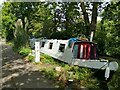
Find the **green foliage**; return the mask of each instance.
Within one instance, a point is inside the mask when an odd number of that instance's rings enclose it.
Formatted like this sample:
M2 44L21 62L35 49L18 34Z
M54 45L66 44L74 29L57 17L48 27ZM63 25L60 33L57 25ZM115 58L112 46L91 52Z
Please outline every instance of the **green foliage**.
M34 3L36 2L13 2L15 3L10 2L6 2L2 8L2 37L4 37L8 39L6 40L10 40L14 38L14 34L16 36L15 39L15 44L16 48L21 55L26 56L30 53L30 49L26 48L26 43L28 39L27 31L29 35L30 36L39 37L43 36L49 38L56 38L61 39L59 38L67 39L71 37L76 37L81 33L85 34L90 32L90 29L88 25L86 25L84 19L82 15L84 13L77 11L79 10L78 3L74 2L54 3L40 2ZM96 35L96 39L95 39L98 44L98 48L99 52L101 55L105 55L105 54L113 57L120 58L120 16L120 2L110 2L106 8L105 8L103 13L102 16L103 17L101 22L99 23L98 23ZM43 54L42 56L45 57L41 59L42 62L52 64L56 64L60 66L66 71L70 71L74 73L72 76L75 80L83 80L86 87L97 87L98 83L95 79L91 77L91 71L90 70L85 68L81 68L77 66L69 66L69 65L62 62L58 62L54 61L54 59L48 56ZM17 32L16 33L15 27L15 22L20 18L23 22L22 28L20 28L16 27L17 28ZM57 11L62 12L65 16L66 21L62 21L61 18L63 18L62 15L56 13L56 7L58 6L62 9ZM54 75L54 70L50 70L46 71L49 77L55 76ZM116 83L116 86L114 87L118 87L118 82L115 80L116 76L114 76L114 80L111 82L114 86ZM94 4L92 3L86 3L85 6L87 10L92 10L88 6ZM24 20L25 18L26 16L29 20L29 24L28 25L28 21ZM32 61L33 57L29 55L29 60ZM57 31L57 27L61 27L61 31ZM116 74L119 76L119 73ZM62 27L65 27L65 29L63 28ZM115 84L112 83L115 82Z
M26 17L25 19L25 23L24 21L25 25L25 28L23 28L23 23L21 19L18 19L15 25L16 27L16 29L14 33L14 38L15 36L14 41L14 46L15 48L24 47L22 46L27 47L28 45L28 39L27 28L28 22Z
M79 86L79 82L82 81L82 86L86 87L87 88L94 88L92 87L97 88L98 88L99 82L96 80L98 79L96 79L91 76L93 72L89 69L87 68L82 68L78 66L73 66L65 65L65 67L62 67L69 72L72 72L73 74L68 76L68 79L71 78L75 81L76 81L78 82L72 82L75 84L76 83L78 88Z
M41 62L51 64L56 64L56 61L51 57L47 55L42 53L41 56L44 58L41 58Z
M63 68L67 71L69 72L73 72L74 73L73 78L76 80L84 80L88 79L88 76L89 78L91 74L89 73L91 72L90 69L86 68L81 68L77 66L69 66L67 63Z
M55 79L56 75L56 71L53 69L42 69L42 72L44 72L45 76L50 79Z
M14 41L12 40L5 43L7 43L7 44L13 47L14 47Z
M41 70L48 78L53 79L57 79L58 81L56 82L60 84L59 85L63 86L64 82L66 82L65 80L67 79L68 82L69 79L73 79L74 80L73 84L74 82L73 86L73 88L75 83L75 87L78 86L79 86L79 81L83 81L83 86L87 87L88 88L93 88L91 87L98 88L99 83L96 78L92 77L92 73L93 73L90 69L86 68L82 68L78 66L73 66L66 64L62 62L59 62L55 60L49 56L45 54L42 54L41 57L41 61L47 64L58 65L56 66L61 66L61 72L56 72L55 69L51 68L45 68ZM72 74L69 73L72 72Z
M71 69L71 67L67 64L66 63L64 67L63 67L66 71L70 71Z
M84 33L85 33L85 26L83 18L81 16L81 12L80 12L76 9L80 9L77 7L77 3L75 2L70 3L72 2L66 2L62 3L58 3L57 6L59 6L61 9L54 10L54 18L53 16L54 22L54 26L53 24L54 29L53 27L54 33L53 31L50 37L50 38L54 38L61 39L61 38L63 39L67 39L72 37L76 37L79 35L77 34ZM61 20L63 17L57 13L59 13L62 12L65 16L64 20L65 18L66 20L64 21ZM59 31L58 32L57 27L60 27L61 30Z
M34 14L31 16L33 16L31 22L30 20L31 25L28 27L30 28L29 31L31 32L29 32L32 36L36 37L40 37L43 36L48 37L52 29L51 27L53 27L52 24L53 23L51 19L52 19L51 12L49 8L47 7L48 5L47 4L43 2L39 2L39 4L38 2L36 6L34 6L36 10Z
M119 4L120 2L112 2L108 4L101 16L103 17L102 21L99 23L98 23L96 35L96 40L98 44L99 51L101 55L106 55L117 58L120 58L120 34L119 35L120 31L120 16L119 18L120 11L120 4Z
M31 62L36 58L32 55L28 55L28 60Z
M16 18L12 12L10 11L12 11L11 6L11 2L6 2L3 4L2 11L2 37L6 38L7 41L12 40L14 37L13 33L15 29L15 26L14 28Z
M31 49L29 48L23 47L18 49L18 53L23 56L28 56L28 55L31 51Z
M98 22L97 27L95 39L97 43L98 49L99 56L100 55L105 55L105 49L106 51L105 47L106 48L105 46L106 42L105 44L106 40L106 32L104 28L102 27L102 23L100 22Z
M114 72L114 75L113 76L108 83L108 87L111 88L116 88L113 90L118 90L120 86L119 82L120 84L120 76L119 78L120 74L120 60L115 58L107 57L103 56L105 57L101 57L111 61L116 61L118 64L118 70ZM112 73L113 73L113 72L112 71Z
M79 3L73 2L67 2L61 3L55 4L57 3L38 2L13 2L15 3L10 2L6 2L4 5L3 9L2 7L3 13L3 37L5 37L9 39L13 39L14 35L12 34L16 31L15 28L15 23L17 19L21 19L23 22L26 16L29 22L29 26L27 23L27 30L30 37L39 37L56 38L60 38L67 39L71 37L77 37L79 33L80 35L81 33L85 34L86 32L86 30L88 30L85 25L83 17L80 15L82 15L81 12L78 11L79 7L76 5ZM59 12L59 11L63 13L65 17L63 18L67 21L62 21L62 16L57 14L55 14ZM24 21L23 24L23 28L26 32L26 26ZM56 7L58 6L61 7L61 10L56 11ZM57 27L60 27L61 29L61 31L59 31L58 32ZM16 45L21 45L18 43L16 43ZM21 42L21 39L20 40Z

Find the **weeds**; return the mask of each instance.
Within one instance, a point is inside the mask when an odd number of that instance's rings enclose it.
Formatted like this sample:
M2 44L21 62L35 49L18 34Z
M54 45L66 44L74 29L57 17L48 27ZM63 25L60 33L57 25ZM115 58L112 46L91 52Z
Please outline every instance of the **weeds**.
M41 54L41 61L44 63L51 64L55 65L54 64L60 67L61 67L61 71L59 72L52 68L46 68L41 71L44 72L45 75L50 79L56 79L56 81L55 82L59 84L60 87L62 87L66 86L69 82L70 79L73 80L72 85L73 88L79 87L83 86L89 88L94 88L92 87L97 88L98 88L99 83L98 83L97 79L96 79L92 77L91 76L92 71L90 69L86 68L82 68L78 66L74 66L66 64L62 62L60 62L56 60L56 61L51 57L47 55L43 54Z
M50 79L54 79L56 76L56 71L55 70L50 68L51 69L45 69L45 68L40 71L43 72L43 75L44 73L46 77Z
M29 62L34 62L32 61L36 58L32 55L28 55L28 58Z
M41 58L41 62L49 64L56 64L57 62L51 57L45 54L41 53L41 57L39 58Z
M19 54L23 56L28 56L28 54L32 51L30 50L32 49L23 47L19 49Z

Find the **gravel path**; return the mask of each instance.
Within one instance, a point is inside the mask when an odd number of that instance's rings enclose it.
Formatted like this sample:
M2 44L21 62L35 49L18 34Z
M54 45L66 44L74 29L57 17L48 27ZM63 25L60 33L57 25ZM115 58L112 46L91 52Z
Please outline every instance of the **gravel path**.
M54 88L56 87L52 80L50 80L46 79L44 75L39 72L38 69L34 68L34 65L27 62L24 61L26 60L23 60L21 56L13 52L13 51L12 47L5 44L2 44L2 87L5 88Z

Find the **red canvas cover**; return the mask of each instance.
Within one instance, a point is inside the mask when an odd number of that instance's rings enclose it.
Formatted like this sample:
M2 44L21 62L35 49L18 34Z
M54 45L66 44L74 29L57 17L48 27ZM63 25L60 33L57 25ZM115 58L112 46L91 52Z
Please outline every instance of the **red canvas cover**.
M83 59L86 59L86 53L87 49L86 51L87 47L87 44L85 43L82 45L84 46L83 51Z
M79 43L78 45L78 49L77 53L78 51L77 58L80 59L86 59L87 60L91 58L91 53L92 55L91 50L91 43L87 43L83 42L85 43ZM95 59L97 57L96 46L97 45L92 46L94 47L93 50L93 58ZM83 46L82 47L82 45L83 45ZM81 49L82 49L82 50L81 51Z
M80 58L80 54L81 44L79 44L78 47L78 58Z
M87 44L88 48L87 56L86 59L88 60L90 58L91 46L90 44Z

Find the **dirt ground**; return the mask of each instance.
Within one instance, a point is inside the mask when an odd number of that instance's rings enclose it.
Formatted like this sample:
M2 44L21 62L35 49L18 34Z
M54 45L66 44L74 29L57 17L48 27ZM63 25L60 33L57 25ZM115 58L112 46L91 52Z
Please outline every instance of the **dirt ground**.
M27 62L19 55L14 52L11 46L7 45L4 43L1 44L2 48L2 88L55 88L57 87L53 81L46 78L45 77L39 70L39 65L35 65L32 63ZM45 66L49 67L49 65L43 65L40 67L47 67Z

